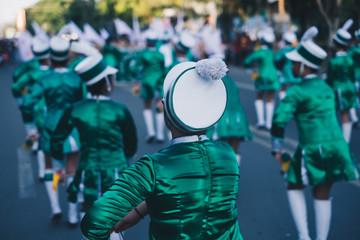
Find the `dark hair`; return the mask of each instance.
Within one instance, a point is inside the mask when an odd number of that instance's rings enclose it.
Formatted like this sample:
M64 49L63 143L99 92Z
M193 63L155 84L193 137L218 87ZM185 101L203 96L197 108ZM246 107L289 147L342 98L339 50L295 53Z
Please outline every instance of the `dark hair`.
M52 66L66 66L68 61L68 57L67 59L59 61L57 60L51 59L51 62Z
M87 90L93 95L103 95L107 94L107 89L106 87L107 83L105 78L102 78L101 80L96 83L92 85L87 86Z
M335 40L334 38L333 40L334 46L337 48L344 49L342 50L347 50L348 48L348 46L340 43Z

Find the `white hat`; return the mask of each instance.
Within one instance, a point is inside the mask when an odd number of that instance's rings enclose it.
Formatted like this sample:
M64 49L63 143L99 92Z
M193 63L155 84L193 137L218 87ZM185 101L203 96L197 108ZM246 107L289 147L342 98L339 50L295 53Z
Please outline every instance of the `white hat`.
M301 39L301 41L299 45L298 45L296 49L290 52L286 53L286 57L292 61L299 62L300 62L314 69L318 69L321 65L324 60L326 59L327 55L326 51L324 50L315 43L313 42L312 38L314 38L318 33L318 31L316 27L310 27L304 34Z
M263 41L265 41L265 42L270 44L274 42L275 38L275 35L273 30L271 29L265 29L267 30L262 30L258 32L258 38Z
M196 40L194 36L190 33L188 31L185 31L181 32L177 43L176 46L178 48L181 50L186 51L190 49L195 46L196 42Z
M217 122L223 116L227 101L227 92L224 84L221 79L225 76L228 69L225 63L220 59L205 59L198 62L186 62L175 65L169 72L165 78L163 87L164 91L164 105L165 111L169 119L176 128L185 132L190 133L206 130Z
M49 42L43 39L44 38L34 37L32 41L31 49L34 55L37 59L45 59L49 57L50 53L50 49Z
M297 40L297 38L296 34L292 31L287 31L285 32L284 32L282 36L283 40L287 42L292 44L293 43Z
M348 19L344 24L342 27L337 30L335 36L334 34L333 40L338 43L345 46L349 45L351 39L351 35L348 31L348 29L352 26L353 22L353 20L352 19Z
M86 41L73 41L70 48L71 50L72 51L76 53L86 55L84 56L89 56L99 54L99 51L88 42Z
M117 69L107 65L103 59L102 55L101 54L97 54L97 55L88 56L78 64L75 68L75 70L80 76L87 86L88 85L92 85L96 83L105 77L109 75L111 75L116 74L118 70Z
M70 41L64 38L63 38L56 36L54 37L52 37L50 41L50 56L52 60L61 61L67 60L68 59L70 46Z
M149 29L146 30L145 34L145 38L148 40L156 40L158 39L158 35L157 34L154 30L149 28Z

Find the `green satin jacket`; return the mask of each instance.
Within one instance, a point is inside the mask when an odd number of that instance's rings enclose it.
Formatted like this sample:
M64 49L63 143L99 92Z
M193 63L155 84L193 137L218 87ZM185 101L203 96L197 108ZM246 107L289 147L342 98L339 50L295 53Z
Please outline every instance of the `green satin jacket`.
M27 94L30 94L35 83L45 76L51 73L51 71L49 67L45 66L41 66L37 69L31 70L21 75L17 81L12 85L12 92L15 98L23 98L23 90L27 87L28 89ZM42 129L44 125L45 107L45 100L43 96L36 105L34 109L35 119L36 125L38 129ZM24 115L23 111L21 115Z
M286 58L285 54L296 49L293 47L287 47L281 49L275 54L274 59L275 64L281 72L281 76L280 81L281 84L294 84L298 83L302 80L299 78L294 77L293 73L292 72L292 62L288 59Z
M355 72L354 63L351 57L350 57L344 52L337 52L334 58L330 60L327 71L327 77L326 82L330 85L334 92L336 99L336 105L337 109L349 109L357 106L356 102L355 79Z
M355 75L357 79L357 81L360 81L360 44L349 49L348 54L353 60L354 61Z
M19 77L25 73L30 70L39 69L40 65L39 60L36 58L34 58L22 63L17 67L13 73L13 81L16 82L19 78Z
M257 63L258 72L259 76L255 80L254 84L256 89L261 91L266 90L276 90L280 88L280 85L278 77L277 70L274 64L274 54L273 50L267 47L263 46L261 48L255 51L248 56L244 61L245 67L249 68L253 64Z
M287 176L287 181L297 184L308 184L315 185L344 180L353 180L357 178L359 170L358 165L351 153L349 147L344 138L340 127L336 117L336 111L333 91L324 81L314 75L308 75L302 82L289 88L285 97L279 104L273 117L271 133L272 137L273 151L278 151L282 150L282 140L284 136L285 127L292 117L294 116L298 130L299 144L291 163Z
M16 82L14 82L11 89L14 96L15 97L20 97L23 95L22 91L23 91L25 87L29 87L28 92L31 92L31 89L36 82L43 77L51 73L51 71L49 67L45 66L39 66L39 68L28 71L20 76Z
M108 239L109 235L108 230L117 222L144 200L146 200L151 220L149 230L149 239L154 240L191 239L242 240L237 219L236 199L238 191L239 170L237 164L235 154L230 146L226 142L202 140L207 139L205 135L176 138L172 140L173 144L157 153L143 157L128 169L122 172L111 188L98 200L86 214L81 223L81 229L84 236L89 239Z
M100 169L108 167L116 167L122 170L128 167L126 159L132 157L136 151L137 147L137 137L135 125L132 117L127 107L123 104L113 101L105 97L99 100L90 98L75 104L68 108L62 116L52 136L51 145L51 152L53 156L58 159L62 159L62 149L63 143L74 127L78 129L81 146L81 154L78 168L83 169Z
M47 114L45 124L50 130L54 130L65 109L75 102L83 99L82 82L78 74L75 73L64 68L61 70L54 70L49 74L35 83L30 94L25 95L24 102L20 108L23 110L24 123L31 122L34 120L34 107L43 96L47 107Z

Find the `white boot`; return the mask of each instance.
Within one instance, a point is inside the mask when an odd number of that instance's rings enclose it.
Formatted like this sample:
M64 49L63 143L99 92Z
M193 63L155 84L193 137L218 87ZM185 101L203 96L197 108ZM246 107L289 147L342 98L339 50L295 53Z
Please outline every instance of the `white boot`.
M359 120L357 115L356 110L355 108L351 108L350 111L350 115L351 121L354 123L359 121L357 120Z
M271 129L272 125L272 121L274 110L274 102L272 101L270 102L266 102L266 127L269 131Z
M265 125L264 114L264 101L259 99L257 100L255 100L255 107L257 118L257 126L260 127L264 126Z
M119 233L114 232L110 234L110 239L108 240L123 240L123 239L120 233Z
M57 219L61 218L61 210L59 202L58 191L55 191L53 188L53 170L49 169L46 169L45 172L45 185L48 195L49 198L52 211L52 219Z
M157 133L156 134L156 138L158 142L163 142L165 137L164 136L165 125L164 116L163 112L160 112L155 114L156 125L156 129Z
M69 202L68 203L68 221L71 226L72 226L76 225L79 221L78 212L77 203ZM73 182L74 176L72 175L68 175L66 176L66 180L67 188Z
M347 143L349 143L351 138L352 127L352 123L348 122L349 123L343 123L342 125L342 129L344 137Z
M279 94L278 94L280 102L286 95L286 91L279 91Z
M37 153L38 169L38 175L40 180L43 180L44 179L45 171L45 156L43 151L42 150L38 150Z
M236 154L236 157L239 168L240 167L241 159L241 155L240 154Z
M288 190L287 192L290 208L298 233L298 239L301 240L311 240L308 230L307 213L306 203L305 199L304 190Z
M155 139L155 133L153 117L152 110L150 109L145 109L143 112L143 114L147 131L148 136L147 141L151 142L152 141Z
M327 238L330 226L331 218L331 199L326 200L322 200L314 199L315 220L316 226L316 240L326 240Z

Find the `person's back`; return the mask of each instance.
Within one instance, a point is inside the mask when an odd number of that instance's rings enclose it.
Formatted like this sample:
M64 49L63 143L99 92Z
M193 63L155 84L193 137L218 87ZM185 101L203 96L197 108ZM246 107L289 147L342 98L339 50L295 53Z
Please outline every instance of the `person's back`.
M339 125L336 116L334 95L330 87L321 79L317 77L305 79L296 86L290 87L287 94L291 96L284 101L291 101L291 99L297 99L297 110L295 116L295 118L299 132L299 139L301 144L304 145L315 143L343 140L343 136Z
M328 70L327 83L335 90L340 89L344 91L348 90L353 91L355 90L354 86L355 78L355 74L354 63L352 59L347 55L345 53L343 54L338 54L333 58L331 59L329 63Z
M190 239L240 239L240 233L237 220L236 197L238 190L239 171L234 152L228 144L218 141L197 141L195 142L185 142L172 145L155 154L142 157L143 161L151 163L153 173L155 178L151 186L152 191L148 195L146 202L148 206L151 220L150 227L150 239L177 239L181 238Z
M127 107L123 104L113 101L108 98L99 100L89 98L74 105L65 111L63 118L68 120L65 122L60 122L58 128L64 131L55 131L53 138L53 143L55 147L52 151L55 156L61 154L62 150L57 140L59 138L63 140L68 133L65 129L71 127L66 125L69 121L72 123L71 128L76 127L79 133L79 137L81 145L81 154L78 169L94 170L97 171L111 167L116 168L121 171L128 167L127 159L135 153L137 144L136 130L130 113Z

